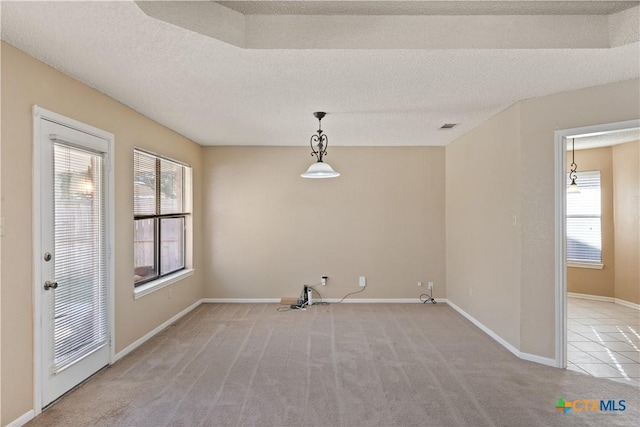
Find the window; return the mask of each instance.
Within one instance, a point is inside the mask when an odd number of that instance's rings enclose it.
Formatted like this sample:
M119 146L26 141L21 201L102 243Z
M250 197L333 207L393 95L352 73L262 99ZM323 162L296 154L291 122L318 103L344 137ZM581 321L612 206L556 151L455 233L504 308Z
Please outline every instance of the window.
M191 168L180 163L138 150L134 150L134 282L136 286L170 274L185 268L186 228L190 210L188 197L191 184Z
M600 171L577 172L577 181L580 193L567 193L567 260L569 261L585 263L601 263L601 198ZM567 187L571 181L567 177Z

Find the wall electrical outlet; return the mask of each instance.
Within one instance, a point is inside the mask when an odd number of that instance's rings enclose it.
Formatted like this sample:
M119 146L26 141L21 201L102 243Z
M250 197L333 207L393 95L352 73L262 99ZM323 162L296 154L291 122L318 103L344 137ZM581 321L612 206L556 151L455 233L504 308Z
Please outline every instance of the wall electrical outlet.
M422 287L423 285L422 281L418 281L417 284L418 287Z
M359 286L361 287L365 287L366 285L366 277L364 276L360 276L359 279Z
M322 276L321 279L321 285L324 286L325 286L327 282L328 276Z
M429 290L433 290L434 285L433 282L429 282L428 284L428 288Z

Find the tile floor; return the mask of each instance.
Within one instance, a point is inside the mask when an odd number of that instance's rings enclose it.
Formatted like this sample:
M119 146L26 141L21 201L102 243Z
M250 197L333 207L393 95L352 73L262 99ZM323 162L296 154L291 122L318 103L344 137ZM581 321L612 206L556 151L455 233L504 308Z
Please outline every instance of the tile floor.
M633 385L640 387L640 311L617 304L569 297L568 301L567 364L568 369Z

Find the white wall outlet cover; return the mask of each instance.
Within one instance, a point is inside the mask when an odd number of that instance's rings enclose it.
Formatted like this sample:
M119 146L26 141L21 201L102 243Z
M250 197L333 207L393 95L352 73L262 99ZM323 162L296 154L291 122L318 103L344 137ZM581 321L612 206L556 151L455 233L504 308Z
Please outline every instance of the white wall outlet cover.
M363 287L366 286L366 277L364 276L360 276L359 279L359 286Z
M418 287L422 287L423 285L424 284L420 281L418 281Z

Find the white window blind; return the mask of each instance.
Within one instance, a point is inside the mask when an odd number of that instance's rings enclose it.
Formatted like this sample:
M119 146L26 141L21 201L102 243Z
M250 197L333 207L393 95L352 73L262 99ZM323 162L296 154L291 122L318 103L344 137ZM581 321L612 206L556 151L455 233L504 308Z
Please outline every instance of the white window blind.
M600 171L577 172L577 182L580 193L567 193L567 259L571 261L601 263L602 240L601 235L601 194ZM567 186L571 183L567 174Z
M156 157L139 151L134 151L134 215L154 215L156 212Z
M60 371L70 364L106 344L107 340L106 303L106 241L104 209L105 198L103 174L103 158L101 154L94 153L59 143L54 143L54 214L55 278L59 285L54 294L54 371Z
M139 285L185 268L186 217L190 214L186 196L191 184L191 168L183 164L135 149L134 157L134 284Z

